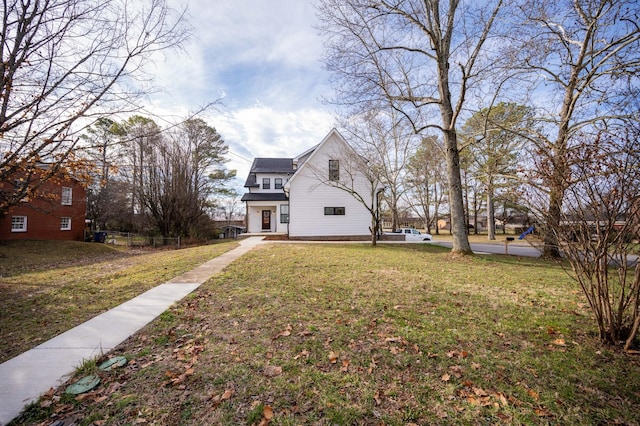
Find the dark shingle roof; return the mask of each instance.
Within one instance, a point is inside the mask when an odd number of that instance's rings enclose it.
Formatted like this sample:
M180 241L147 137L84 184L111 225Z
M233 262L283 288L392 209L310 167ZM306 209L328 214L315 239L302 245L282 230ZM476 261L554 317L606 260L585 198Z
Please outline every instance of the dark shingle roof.
M287 196L283 193L245 193L240 201L287 201Z
M250 172L257 173L293 173L293 162L291 158L255 158Z
M256 180L256 173L292 174L294 173L293 164L293 160L290 158L255 158L244 186L247 187L257 187L259 186Z

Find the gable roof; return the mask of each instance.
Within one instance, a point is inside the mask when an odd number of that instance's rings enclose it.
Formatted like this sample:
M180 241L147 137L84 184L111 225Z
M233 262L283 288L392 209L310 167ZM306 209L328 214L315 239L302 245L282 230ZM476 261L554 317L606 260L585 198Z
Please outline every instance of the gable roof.
M353 148L340 133L337 129L333 128L323 139L318 145L307 151L299 156L301 157L305 156L308 157L304 159L304 163L298 167L297 171L302 169L306 166L310 159L314 157L322 149L320 149L331 137L335 135L337 140L343 144L348 149L353 151ZM295 173L289 180L285 185L285 187L289 187L291 182L295 179L298 174L299 173Z

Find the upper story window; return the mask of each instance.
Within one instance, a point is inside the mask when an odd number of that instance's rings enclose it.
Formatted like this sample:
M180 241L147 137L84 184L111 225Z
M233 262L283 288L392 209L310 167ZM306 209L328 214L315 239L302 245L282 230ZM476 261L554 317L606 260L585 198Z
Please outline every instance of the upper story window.
M27 230L27 216L12 216L11 225L11 232L26 232Z
M26 194L28 187L27 181L26 181L22 179L15 179L14 182L14 190L16 195ZM29 201L29 197L25 195L19 200L22 202L27 202Z
M339 160L329 160L329 181L338 181L339 179Z
M281 178L275 178L274 181L274 189L282 189L283 187L283 179Z
M262 181L262 189L270 189L270 178L263 178Z
M72 205L72 188L68 187L62 187L61 204L64 205Z

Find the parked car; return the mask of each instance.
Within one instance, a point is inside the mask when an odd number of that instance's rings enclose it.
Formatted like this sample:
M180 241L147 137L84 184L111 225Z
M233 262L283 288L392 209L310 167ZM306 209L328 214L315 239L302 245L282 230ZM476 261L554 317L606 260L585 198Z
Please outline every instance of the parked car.
M424 234L417 230L412 228L399 228L393 232L392 235L400 233L405 235L405 241L432 241L432 235L424 232Z

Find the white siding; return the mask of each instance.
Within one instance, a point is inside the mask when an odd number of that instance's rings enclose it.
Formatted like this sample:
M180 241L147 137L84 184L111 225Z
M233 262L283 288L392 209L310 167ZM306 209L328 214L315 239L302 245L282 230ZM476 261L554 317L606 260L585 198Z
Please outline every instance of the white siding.
M351 155L351 150L336 132L332 132L316 150L306 163L296 173L290 182L289 189L290 216L289 233L291 237L369 236L370 234L371 216L367 208L349 193L341 189L325 184L328 177L328 165L329 159L339 159L341 179L346 176L347 155ZM371 192L370 186L362 177L356 184L356 189L367 202ZM345 215L324 215L324 207L345 207Z
M252 201L247 203L247 232L252 233L270 232L283 233L287 233L287 223L280 223L280 205L288 203L285 201ZM262 210L271 210L271 227L268 231L262 229Z

